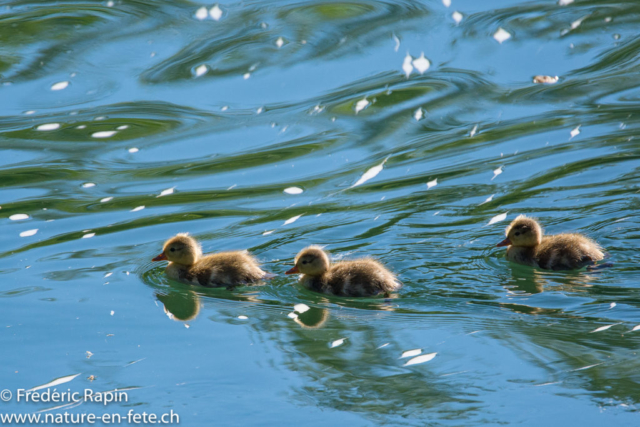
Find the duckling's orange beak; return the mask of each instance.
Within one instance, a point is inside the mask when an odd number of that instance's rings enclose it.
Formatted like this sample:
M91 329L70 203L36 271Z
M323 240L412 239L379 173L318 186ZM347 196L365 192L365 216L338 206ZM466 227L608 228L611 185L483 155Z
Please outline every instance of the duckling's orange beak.
M168 259L164 253L164 252L152 259L152 261L163 261Z
M508 237L501 242L496 245L496 247L508 246L512 244Z
M284 273L288 275L290 274L294 274L299 273L297 266L295 266L289 270Z

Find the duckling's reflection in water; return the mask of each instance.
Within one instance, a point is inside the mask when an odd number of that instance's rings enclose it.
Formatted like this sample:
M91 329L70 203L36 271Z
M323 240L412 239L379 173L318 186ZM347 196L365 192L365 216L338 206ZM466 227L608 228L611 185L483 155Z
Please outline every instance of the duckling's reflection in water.
M317 329L323 327L326 323L329 318L329 310L321 308L310 307L307 311L298 314L294 320L296 323L304 328L311 329Z
M189 321L195 319L198 315L200 313L201 303L199 296L193 291L180 291L168 290L165 292L156 292L155 295L158 300L164 305L164 311L170 319L178 321Z
M591 287L598 278L597 273L588 271L554 272L542 271L525 267L516 266L510 270L512 277L507 279L505 286L511 292L529 294L537 294L549 290L557 291L580 292L585 287Z

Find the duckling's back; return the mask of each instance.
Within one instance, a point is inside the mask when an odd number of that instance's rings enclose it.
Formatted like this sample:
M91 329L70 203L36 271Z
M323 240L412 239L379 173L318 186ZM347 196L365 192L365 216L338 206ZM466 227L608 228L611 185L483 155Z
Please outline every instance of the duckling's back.
M396 279L395 275L388 270L380 263L370 258L360 259L361 260L339 262L333 265L326 279L327 284L331 289L333 294L344 296L371 296L383 293L390 293L396 291L401 287L401 283Z
M603 259L604 255L600 246L592 240L579 234L558 234L560 235L545 236L542 241L537 250L536 256L538 264L541 268L556 270L562 270L579 269Z
M265 273L259 266L255 258L244 251L235 251L233 252L223 252L210 255L204 257L191 268L191 274L196 277L200 285L212 287L221 286L232 286L242 284L248 284L256 282L264 277Z

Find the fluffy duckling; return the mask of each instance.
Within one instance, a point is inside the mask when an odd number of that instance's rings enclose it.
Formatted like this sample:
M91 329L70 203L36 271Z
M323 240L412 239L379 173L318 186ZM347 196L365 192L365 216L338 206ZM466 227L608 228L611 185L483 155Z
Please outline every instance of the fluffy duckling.
M547 236L543 236L542 228L535 219L520 215L506 229L506 239L496 245L500 247L509 245L506 256L509 261L541 268L555 270L564 270L579 269L591 265L605 257L601 247L594 241L580 234L562 234Z
M365 258L352 261L344 261L331 265L328 255L321 247L311 246L302 250L295 258L295 266L286 272L286 274L301 274L300 281L308 288L315 291L334 295L355 297L376 295L382 293L386 295L400 288L401 284L391 272L378 262L370 258Z
M224 252L203 256L200 244L192 237L185 233L181 233L171 238L165 242L162 253L153 259L153 261L169 260L166 270L168 278L188 284L202 285L208 287L234 286L244 284L251 284L273 276L263 271L255 259L245 251Z

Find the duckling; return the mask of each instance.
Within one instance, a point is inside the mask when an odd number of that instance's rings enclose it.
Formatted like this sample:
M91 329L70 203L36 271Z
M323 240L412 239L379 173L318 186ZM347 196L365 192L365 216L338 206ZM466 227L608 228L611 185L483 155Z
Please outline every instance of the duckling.
M192 237L185 233L180 233L166 241L163 247L163 252L151 261L170 261L166 269L167 276L171 279L185 283L211 287L219 287L224 286L231 287L243 284L252 284L264 279L272 278L273 275L262 270L256 260L245 251L224 252L203 256L200 244Z
M382 293L386 295L400 288L401 284L391 272L378 262L370 258L365 258L352 261L344 261L331 265L328 254L319 246L309 246L301 251L295 258L295 266L284 274L301 274L300 281L308 288L315 291L334 295L355 297L376 295Z
M547 236L543 236L542 228L535 219L520 215L506 229L506 239L496 245L500 247L509 245L506 256L509 261L541 268L555 270L565 270L578 269L590 265L604 258L603 250L596 242L580 234L562 234Z

